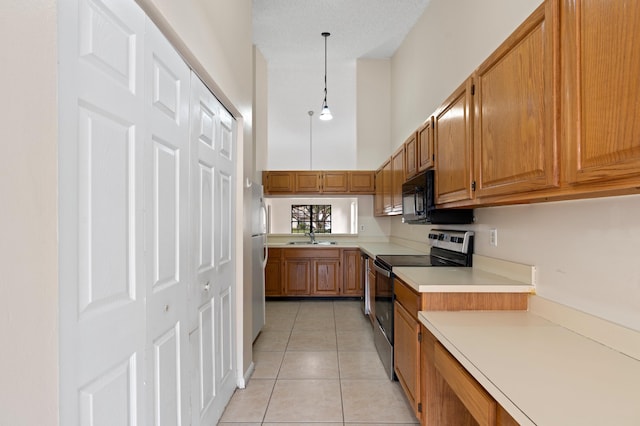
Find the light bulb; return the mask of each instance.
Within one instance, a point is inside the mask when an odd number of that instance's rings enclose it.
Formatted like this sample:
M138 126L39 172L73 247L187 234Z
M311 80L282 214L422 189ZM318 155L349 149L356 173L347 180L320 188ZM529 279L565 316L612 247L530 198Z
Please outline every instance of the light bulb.
M327 105L325 104L322 109L319 119L325 121L330 120L333 118L331 113Z

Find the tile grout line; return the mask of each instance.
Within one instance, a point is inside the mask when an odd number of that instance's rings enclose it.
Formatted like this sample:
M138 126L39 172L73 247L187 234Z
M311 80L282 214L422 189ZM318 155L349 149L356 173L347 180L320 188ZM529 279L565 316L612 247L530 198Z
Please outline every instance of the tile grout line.
M273 386L270 393L260 425L264 424L266 419L266 415L269 409L269 406L275 390L282 367L289 343L293 330L294 324L289 331L289 336L283 352L282 358L280 364L276 373ZM298 308L295 315L293 323L295 324L295 319L296 321L298 315L300 307L298 303Z
M343 426L345 425L345 418L344 403L342 385L342 379L341 375L340 362L338 342L338 322L336 316L335 308L336 308L335 302L332 302L333 313L334 319L334 330L336 338L336 358L338 370L338 380L340 396L340 400L342 413L342 422Z

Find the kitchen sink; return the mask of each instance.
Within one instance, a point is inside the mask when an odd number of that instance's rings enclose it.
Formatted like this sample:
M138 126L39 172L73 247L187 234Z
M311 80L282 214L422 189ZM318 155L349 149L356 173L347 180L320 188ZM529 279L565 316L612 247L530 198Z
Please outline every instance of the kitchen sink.
M334 245L338 243L335 241L316 241L312 242L306 241L291 241L286 244L293 245Z

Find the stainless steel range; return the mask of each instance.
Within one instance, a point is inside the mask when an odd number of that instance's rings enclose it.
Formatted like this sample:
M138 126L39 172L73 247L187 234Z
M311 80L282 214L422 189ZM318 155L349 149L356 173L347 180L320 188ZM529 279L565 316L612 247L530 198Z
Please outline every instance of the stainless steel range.
M393 341L394 320L393 316L394 292L393 284L395 276L393 272L393 267L436 267L445 266L472 267L473 239L475 234L470 231L438 230L431 230L428 236L428 240L431 247L429 255L377 255L374 262L375 270L375 311L376 323L374 327L374 340L377 351L384 366L391 380L394 380Z

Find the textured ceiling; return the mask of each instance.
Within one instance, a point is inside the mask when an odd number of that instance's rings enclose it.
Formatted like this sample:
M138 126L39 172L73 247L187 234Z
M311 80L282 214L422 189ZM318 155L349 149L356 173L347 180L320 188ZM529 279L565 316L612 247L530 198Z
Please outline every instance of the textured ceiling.
M427 6L430 0L253 0L253 33L254 43L264 55L270 66L313 65L324 61L324 40L321 33L326 31L332 33L327 41L328 61L352 61L358 58L390 58Z

